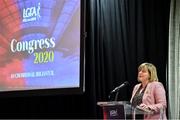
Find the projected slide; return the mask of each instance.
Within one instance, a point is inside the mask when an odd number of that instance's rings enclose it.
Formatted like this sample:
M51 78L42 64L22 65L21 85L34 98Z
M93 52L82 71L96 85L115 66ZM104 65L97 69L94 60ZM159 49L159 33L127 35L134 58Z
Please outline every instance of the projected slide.
M80 0L0 0L0 91L29 90L40 89L63 88L70 88L79 87L80 83L80 26Z

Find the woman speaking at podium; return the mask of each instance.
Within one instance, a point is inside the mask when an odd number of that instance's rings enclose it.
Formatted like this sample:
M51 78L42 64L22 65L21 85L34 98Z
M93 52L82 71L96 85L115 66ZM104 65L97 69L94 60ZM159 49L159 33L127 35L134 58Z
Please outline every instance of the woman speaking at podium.
M165 110L167 105L166 100L166 95L165 90L162 84L163 83L158 82L158 80L156 68L153 64L149 63L142 63L138 68L138 80L140 83L136 85L135 86L133 90L131 100L132 106L141 108L145 110L148 110L153 112L153 114L145 114L139 118L146 119L167 119L166 116L166 112Z

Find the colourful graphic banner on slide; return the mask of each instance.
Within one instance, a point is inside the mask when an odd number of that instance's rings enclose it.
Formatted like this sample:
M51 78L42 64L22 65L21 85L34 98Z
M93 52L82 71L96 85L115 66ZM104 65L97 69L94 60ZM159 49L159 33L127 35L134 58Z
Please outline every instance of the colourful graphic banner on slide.
M0 91L25 90L39 89L54 88L64 88L79 87L80 77L80 0L0 0Z

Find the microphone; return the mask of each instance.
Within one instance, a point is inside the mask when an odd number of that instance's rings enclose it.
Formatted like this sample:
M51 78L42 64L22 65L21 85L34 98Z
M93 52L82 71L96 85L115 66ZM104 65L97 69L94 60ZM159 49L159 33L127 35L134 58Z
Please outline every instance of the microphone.
M117 87L113 90L110 92L112 93L116 92L120 89L128 85L129 83L130 82L126 81L124 83Z

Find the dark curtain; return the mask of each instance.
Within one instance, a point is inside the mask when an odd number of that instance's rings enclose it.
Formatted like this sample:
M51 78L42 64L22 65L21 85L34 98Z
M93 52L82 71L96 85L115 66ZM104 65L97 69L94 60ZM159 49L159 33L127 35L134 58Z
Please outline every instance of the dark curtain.
M125 101L129 101L131 96L132 89L137 82L137 68L141 62L150 62L156 65L160 81L166 86L166 68L168 48L167 46L168 42L169 8L169 0L149 0L151 1L143 0L86 0L86 29L87 33L86 44L86 63L85 84L86 90L84 94L80 95L52 96L9 98L0 98L1 103L0 104L1 108L0 112L0 116L6 118L102 118L102 110L97 104L98 101L105 101L114 100L114 95L112 94L110 100L108 97L111 90L125 81L129 81L130 85L125 87L120 90L118 100Z
M166 70L168 43L168 33L169 11L169 0L153 0L149 1L137 0L93 0L89 1L90 7L90 13L88 30L87 47L87 63L92 67L91 71L96 83L96 93L99 98L98 100L103 100L107 99L107 93L113 88L126 81L130 81L130 89L123 91L123 95L120 99L124 100L128 100L132 90L132 86L137 83L136 79L137 75L137 66L143 62L150 62L154 64L157 68L160 81L165 85L166 83Z
M90 67L91 73L94 78L91 79L94 80L95 86L94 92L97 96L96 100L101 101L108 100L107 96L112 89L125 81L129 81L130 85L120 91L118 100L130 100L132 90L134 85L137 84L137 66L143 62L150 62L154 64L157 68L160 82L162 82L166 89L166 69L168 50L168 36L169 14L169 0L153 0L149 1L141 0L89 0L90 8L90 15L88 23L90 23L87 28L91 28L88 30L87 47L87 62ZM112 100L115 98L112 96Z

